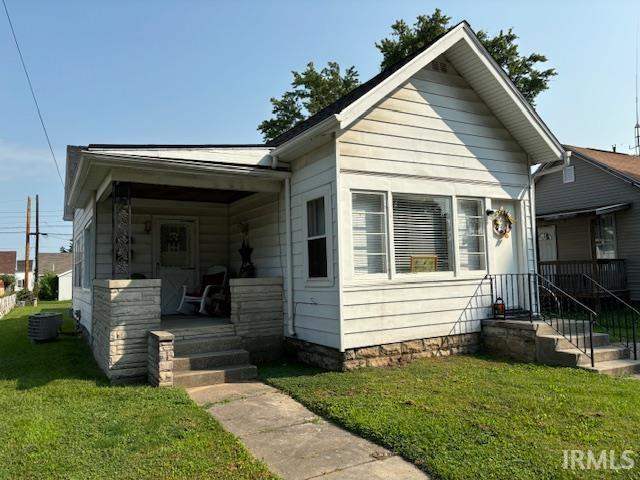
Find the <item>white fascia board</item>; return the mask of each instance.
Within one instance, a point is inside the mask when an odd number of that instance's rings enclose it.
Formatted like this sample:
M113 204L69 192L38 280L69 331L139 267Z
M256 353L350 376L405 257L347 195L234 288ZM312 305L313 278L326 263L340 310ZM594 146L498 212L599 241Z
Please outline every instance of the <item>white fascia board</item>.
M469 46L478 56L496 80L527 119L532 126L551 151L555 154L556 158L551 158L547 161L553 161L561 159L565 156L565 150L561 144L515 86L506 73L491 56L473 33L465 24L465 34L463 38Z
M464 24L460 24L433 44L423 52L403 66L378 85L340 112L340 128L344 129L361 117L365 112L382 100L395 89L401 85L417 72L446 51L457 42L463 38L464 33Z
M495 79L497 83L510 97L512 101L520 110L549 149L552 157L549 161L563 158L564 150L562 146L522 96L503 70L488 53L468 26L463 23L452 30L381 83L341 112L339 116L341 129L345 129L363 115L371 108L381 101L394 90L399 87L412 76L457 43L463 41L478 56Z
M193 148L159 148L129 149L125 148L111 149L94 148L87 150L88 153L111 156L112 157L130 157L164 159L177 159L201 161L208 161L221 163L225 162L237 164L260 166L270 166L272 161L270 153L273 148L265 147L232 147L226 148L204 147L195 147Z
M293 150L300 147L301 143L309 140L316 136L323 134L331 130L337 129L340 124L340 119L338 115L331 115L317 124L286 142L280 145L270 152L272 156L280 157Z

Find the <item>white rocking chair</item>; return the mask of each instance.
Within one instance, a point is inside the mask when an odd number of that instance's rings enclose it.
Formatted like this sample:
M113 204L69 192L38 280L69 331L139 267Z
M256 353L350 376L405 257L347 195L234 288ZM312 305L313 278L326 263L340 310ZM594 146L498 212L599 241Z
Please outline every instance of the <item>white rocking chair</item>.
M207 315L207 302L210 300L218 304L216 311L219 307L219 303L224 300L224 289L226 285L227 277L227 267L217 265L209 268L203 278L201 289L198 293L189 292L186 285L183 286L183 291L181 300L177 310L183 313L192 313L182 310L188 304L192 304L199 305L198 313ZM217 277L215 283L207 280L207 277Z

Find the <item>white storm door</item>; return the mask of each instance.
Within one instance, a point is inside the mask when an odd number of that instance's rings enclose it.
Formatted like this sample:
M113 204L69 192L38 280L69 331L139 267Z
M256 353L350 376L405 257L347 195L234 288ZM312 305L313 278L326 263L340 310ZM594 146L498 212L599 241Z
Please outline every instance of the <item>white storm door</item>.
M539 260L542 262L551 261L557 261L557 255L556 228L554 224L547 226L538 226L538 233Z
M154 260L155 278L161 279L161 314L176 314L185 284L190 289L197 287L197 260L198 256L197 247L197 223L195 219L175 218L155 218L154 223Z

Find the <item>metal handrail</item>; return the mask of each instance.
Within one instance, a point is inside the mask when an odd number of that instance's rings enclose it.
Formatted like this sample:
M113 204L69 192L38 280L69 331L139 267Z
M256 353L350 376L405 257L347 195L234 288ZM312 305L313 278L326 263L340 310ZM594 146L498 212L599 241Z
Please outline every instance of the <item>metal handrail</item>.
M629 340L631 340L633 345L633 356L636 361L638 359L637 328L638 318L640 318L640 312L634 307L612 292L606 288L589 276L585 274L582 274L590 281L623 305L636 314L637 318L631 318L632 328L632 338L626 337L627 347L629 346ZM615 324L614 326L613 331L615 335ZM622 341L622 336L618 339ZM604 327L607 329L609 327ZM626 328L626 321L625 326Z
M546 282L558 291L560 292L585 309L595 316L598 314L593 310L578 300L574 297L563 290L559 287L554 284L544 277L537 273L532 274L535 275Z
M588 275L587 274L583 274L583 276L590 280L592 282L604 291L613 297L628 308L632 310L639 316L640 316L640 312L634 307L629 304L618 296L612 292Z

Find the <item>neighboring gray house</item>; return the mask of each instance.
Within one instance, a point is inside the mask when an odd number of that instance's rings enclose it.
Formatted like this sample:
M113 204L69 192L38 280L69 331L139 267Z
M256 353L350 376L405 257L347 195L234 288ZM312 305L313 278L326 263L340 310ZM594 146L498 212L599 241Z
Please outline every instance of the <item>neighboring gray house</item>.
M557 284L577 292L589 288L588 283L581 282L578 277L587 274L612 291L640 302L640 157L616 152L570 146L565 146L571 153L569 164L555 162L544 165L535 175L537 231L540 273L551 278Z

